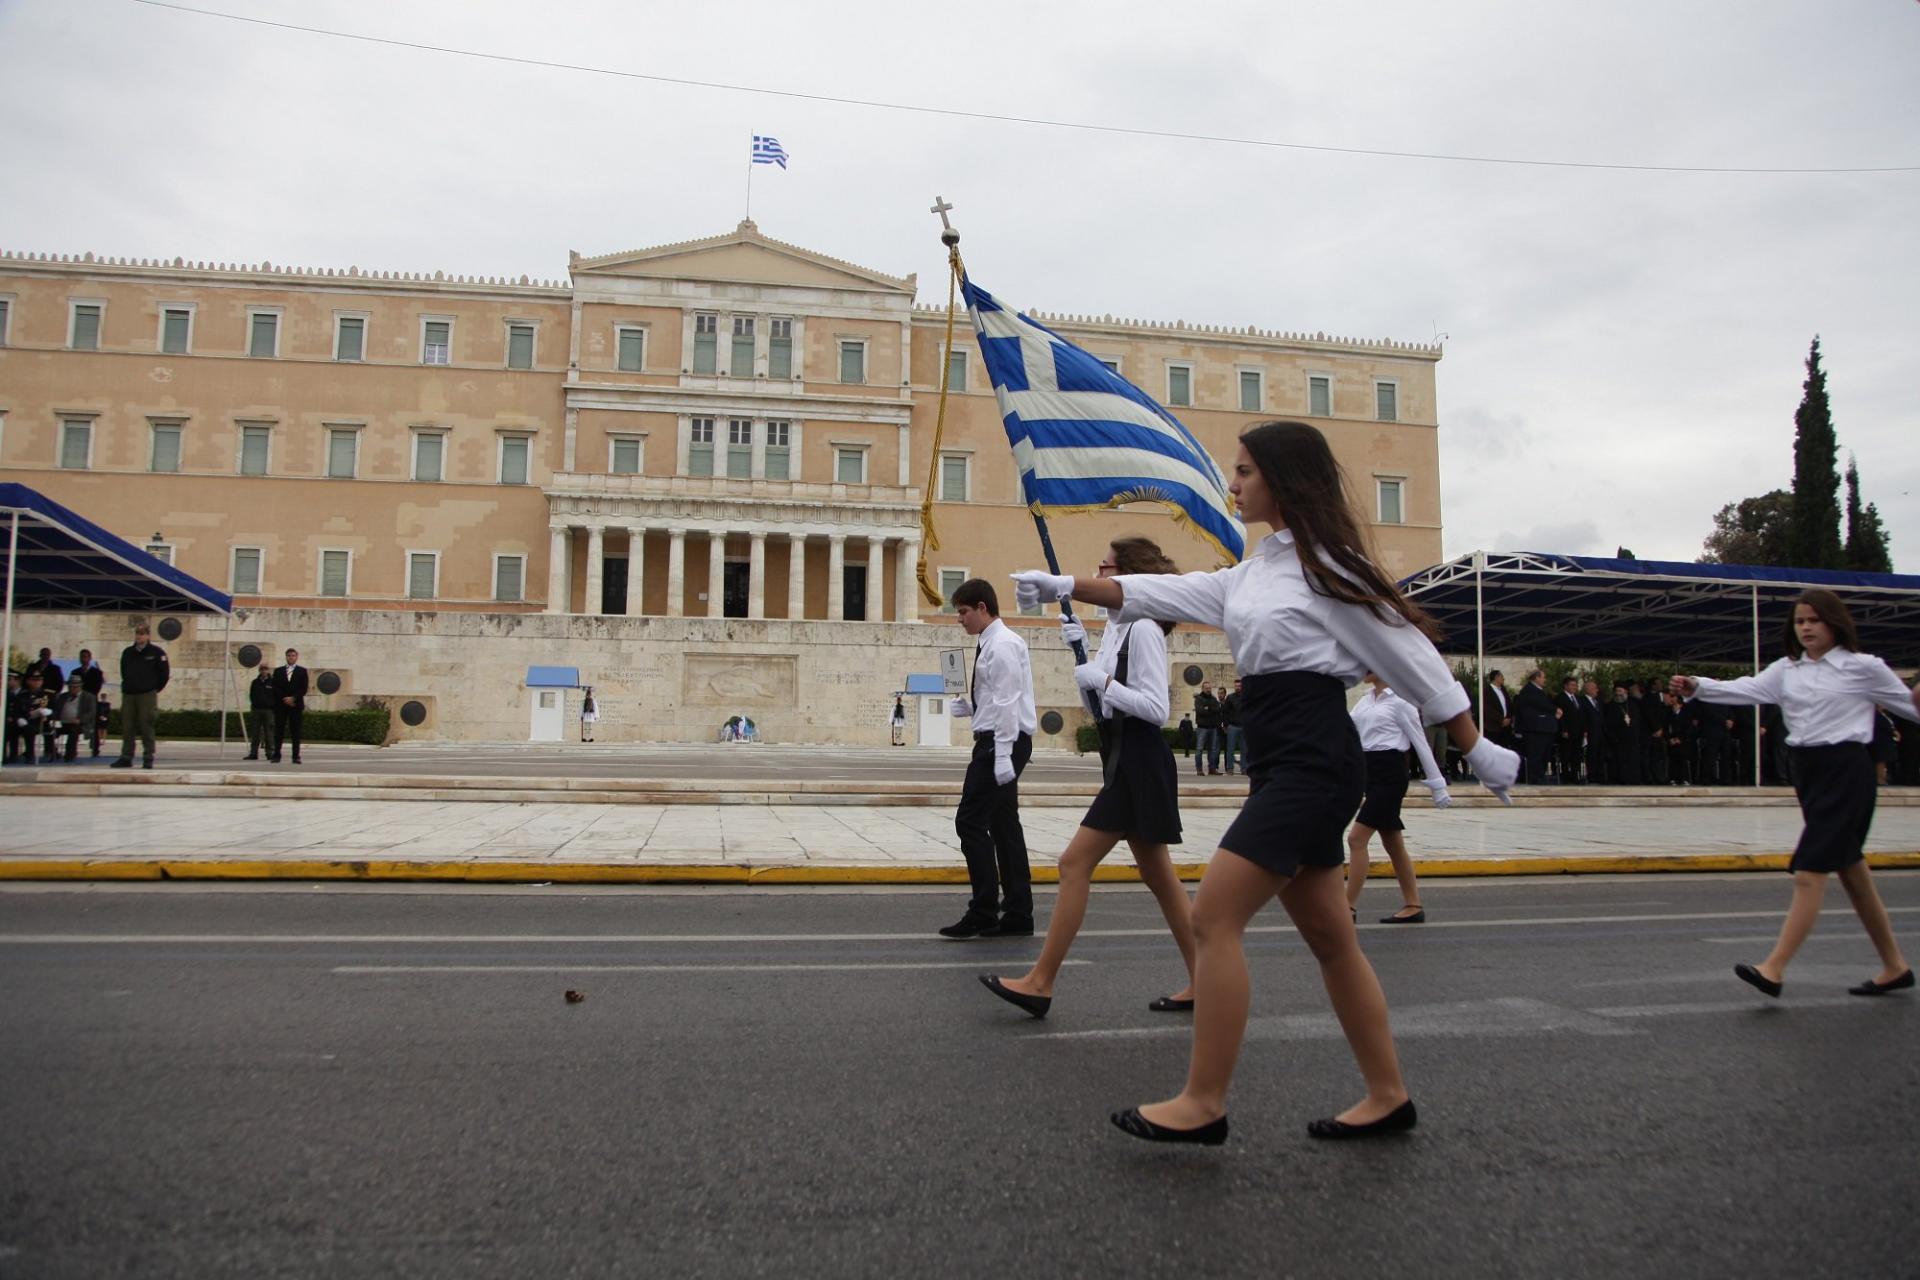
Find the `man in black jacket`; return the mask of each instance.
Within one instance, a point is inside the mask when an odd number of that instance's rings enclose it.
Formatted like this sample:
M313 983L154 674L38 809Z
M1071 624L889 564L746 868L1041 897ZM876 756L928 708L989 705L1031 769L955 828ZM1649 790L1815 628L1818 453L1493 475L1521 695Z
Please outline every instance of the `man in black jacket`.
M245 759L252 760L265 756L271 761L279 752L275 733L277 700L274 690L273 668L263 660L248 689L250 713L249 738L249 752Z
M1483 733L1499 745L1513 749L1515 745L1513 710L1502 671L1493 670L1486 681L1485 700L1486 723L1481 727Z
M1609 772L1605 734L1605 719L1600 684L1590 677L1585 681L1580 698L1586 741L1584 760L1587 781L1596 784L1618 782Z
M1543 669L1535 668L1514 698L1514 719L1522 741L1524 764L1523 780L1530 784L1542 784L1546 779L1547 762L1553 748L1557 732L1556 710L1551 697L1544 688L1545 674Z
M1578 680L1570 675L1563 680L1562 690L1553 700L1558 716L1560 783L1573 784L1581 781L1581 763L1585 748L1585 710L1578 698Z
M85 731L93 757L99 756L107 719L108 709L104 695L104 673L88 649L80 649L76 671L81 675L83 691L93 698L96 710L96 717L92 725L86 726Z
M1209 773L1215 775L1220 774L1221 728L1221 705L1212 691L1211 683L1203 681L1194 702L1194 718L1198 733L1198 745L1194 757L1197 774Z
M149 625L140 622L135 628L133 644L124 649L120 660L123 730L123 741L120 756L112 764L112 768L131 768L136 737L144 747L142 768L153 768L158 695L170 679L170 667L166 653L151 642Z
M1220 702L1222 731L1225 741L1225 772L1230 775L1236 773L1236 765L1243 773L1245 768L1241 711L1242 696L1241 679L1235 678L1233 692L1228 693Z
M298 663L298 650L290 648L285 651L285 665L275 670L272 676L275 705L275 744L269 760L276 763L280 761L284 747L290 740L293 764L301 764L301 723L304 711L304 700L309 688L308 671Z
M1669 780L1669 754L1667 740L1667 732L1671 717L1670 709L1665 698L1655 689L1649 687L1640 698L1643 752L1642 763L1643 782L1650 785L1666 785ZM1639 691L1642 685L1635 683L1630 689Z
M1641 761L1642 747L1641 728L1638 722L1639 705L1630 699L1626 685L1616 683L1612 702L1607 705L1605 735L1614 777L1620 785L1638 786L1641 782Z

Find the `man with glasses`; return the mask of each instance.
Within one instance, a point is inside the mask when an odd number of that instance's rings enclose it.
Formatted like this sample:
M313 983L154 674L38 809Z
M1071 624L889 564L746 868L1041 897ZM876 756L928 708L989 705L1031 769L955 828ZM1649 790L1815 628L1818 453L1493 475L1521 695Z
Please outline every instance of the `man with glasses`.
M284 746L291 742L292 764L301 764L301 724L309 681L307 670L298 663L299 652L293 648L285 650L285 665L273 672L273 691L276 700L274 749L267 759L274 763L280 762Z

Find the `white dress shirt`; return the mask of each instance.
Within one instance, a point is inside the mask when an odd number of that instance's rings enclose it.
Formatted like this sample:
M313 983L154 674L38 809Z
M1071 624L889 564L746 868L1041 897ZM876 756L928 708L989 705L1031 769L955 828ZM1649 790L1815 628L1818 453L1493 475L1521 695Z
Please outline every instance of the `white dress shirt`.
M1248 676L1297 671L1330 675L1351 687L1370 669L1418 707L1428 722L1439 723L1470 709L1468 696L1431 642L1415 627L1382 622L1367 606L1342 602L1312 591L1300 564L1291 530L1280 530L1261 540L1254 555L1224 570L1173 575L1123 575L1112 579L1125 593L1119 621L1153 618L1211 625L1224 630L1238 671Z
M1394 751L1403 753L1410 747L1415 750L1422 765L1425 779L1430 784L1444 782L1419 717L1413 706L1388 688L1377 691L1370 689L1350 711L1364 751Z
M1119 713L1148 721L1157 726L1164 725L1170 713L1166 636L1156 622L1142 624L1108 625L1101 636L1097 652L1090 657L1088 664L1111 675L1116 669L1123 646L1128 654L1128 683L1111 682L1100 693L1103 711L1109 716Z
M998 617L979 634L972 680L973 732L994 734L997 754L1006 754L1019 734L1033 735L1037 721L1028 645Z
M1828 745L1846 742L1872 743L1875 707L1920 723L1908 688L1882 659L1835 646L1818 659L1782 657L1757 675L1728 680L1698 679L1697 699L1711 703L1780 705L1788 731L1787 742L1790 746Z

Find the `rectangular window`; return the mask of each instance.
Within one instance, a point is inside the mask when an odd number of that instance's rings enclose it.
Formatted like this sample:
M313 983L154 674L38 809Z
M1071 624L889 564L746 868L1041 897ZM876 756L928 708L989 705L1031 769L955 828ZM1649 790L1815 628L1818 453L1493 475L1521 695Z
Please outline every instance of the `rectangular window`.
M517 555L499 555L495 557L494 576L494 600L501 602L519 602L523 600L525 557Z
M969 458L963 454L943 454L941 461L941 502L964 502L968 500Z
M272 358L277 356L279 325L279 314L271 312L254 311L250 313L248 356L258 358Z
M861 448L840 448L835 450L836 458L835 478L837 482L847 484L866 484L865 472L866 450Z
M517 485L529 483L530 470L530 438L522 436L501 436L500 441L500 483Z
M263 426L243 426L241 430L241 443L239 465L240 475L262 476L268 474L271 429Z
M180 471L182 428L179 424L157 424L152 425L152 437L150 459L150 470L154 472L176 472Z
M628 437L614 437L611 442L610 470L614 474L639 474L641 470L642 444L640 438Z
M70 347L75 350L95 350L99 348L103 308L100 304L76 304L71 307Z
M161 543L147 543L142 549L148 554L170 566L174 564L174 548L171 544Z
M621 327L617 329L617 368L622 371L638 372L643 370L645 331L639 328Z
M1167 402L1169 406L1188 407L1192 406L1192 371L1190 365L1178 364L1168 364L1167 369Z
M839 345L840 371L840 382L852 384L863 384L866 380L866 345L864 341L843 341Z
M408 557L408 598L413 599L434 599L436 594L438 556L433 553L412 552Z
M1376 415L1378 420L1388 422L1397 421L1397 387L1394 383L1382 381L1375 384L1376 394Z
M8 323L10 318L10 299L0 298L0 346L6 345L9 337Z
M948 389L953 392L963 392L967 390L967 376L968 364L965 350L953 350L948 353L947 370Z
M355 362L363 361L365 356L365 340L366 318L357 316L341 316L336 318L335 349L335 359L340 361Z
M534 366L535 325L530 324L508 324L508 349L507 368L518 370L530 370Z
M70 469L88 469L90 465L92 422L84 420L69 420L62 424L60 467Z
M450 350L452 322L448 320L428 320L423 323L423 342L421 363L427 365L446 365L450 363Z
M415 432L414 437L414 458L413 477L415 481L436 482L444 480L445 435L438 432Z
M261 586L262 550L258 548L244 547L232 550L231 592L235 594L259 594Z
M752 316L734 316L732 323L732 342L730 372L733 377L751 377L753 373L754 357L755 322Z
M330 429L327 433L328 440L326 475L330 478L352 478L356 475L358 431L350 429Z
M1377 480L1379 499L1379 522L1385 524L1404 524L1403 499L1403 479L1383 479Z
M163 354L187 354L189 349L192 312L189 308L163 308L162 317L161 349Z
M319 592L321 596L343 597L348 595L350 587L351 553L345 550L323 550L321 554Z
M690 421L687 475L692 476L712 476L714 472L713 448L714 444L714 420L710 418L695 418Z
M770 322L769 345L769 363L768 376L772 378L791 378L794 372L792 358L793 349L792 322L791 318L772 318Z
M764 473L765 479L785 481L791 479L790 458L790 423L783 421L771 421L765 424Z
M727 461L727 474L729 478L751 478L752 431L751 420L730 418L729 423Z
M717 370L717 315L710 313L696 313L694 320L694 346L692 372L696 374L714 374Z
M939 572L939 591L942 598L941 612L952 613L956 611L952 601L953 593L967 580L968 574L966 569L941 568Z
M1308 416L1331 417L1331 378L1326 376L1310 376L1308 380L1309 398Z
M1095 358L1110 372L1121 377L1121 360L1116 357L1099 356Z
M1240 410L1247 412L1258 412L1262 409L1263 399L1263 375L1257 370L1240 370L1239 377Z

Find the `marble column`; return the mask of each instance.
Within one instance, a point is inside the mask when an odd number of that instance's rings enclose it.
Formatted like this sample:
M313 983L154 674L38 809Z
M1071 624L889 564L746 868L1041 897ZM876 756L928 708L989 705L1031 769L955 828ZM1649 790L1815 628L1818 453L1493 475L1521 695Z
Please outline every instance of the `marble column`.
M626 589L626 614L631 617L639 617L643 611L643 579L645 552L645 529L637 526L629 528L628 574Z
M747 616L752 619L761 619L765 617L765 532L755 531L750 534L749 594Z
M828 591L826 616L829 620L844 621L844 553L846 534L830 534L829 538Z
M724 616L724 567L726 534L722 531L713 531L708 536L708 584L706 617L719 618Z
M684 596L685 548L686 532L682 529L672 529L670 533L670 539L667 576L667 591L666 614L670 617L684 616Z
M805 576L806 540L803 534L790 534L788 538L789 550L788 618L797 621L805 618Z
M909 539L900 543L898 550L896 605L896 622L915 623L920 622L920 597L917 578L918 562L921 544L918 539Z
M550 613L567 613L568 600L567 583L570 548L569 530L564 525L551 525L550 530L550 555L548 579L548 601L546 611Z
M604 555L604 526L597 523L588 526L588 540L584 598L582 604L582 613L597 615L603 612Z
M868 538L866 604L866 621L881 622L886 621L885 572L885 536L871 534Z

